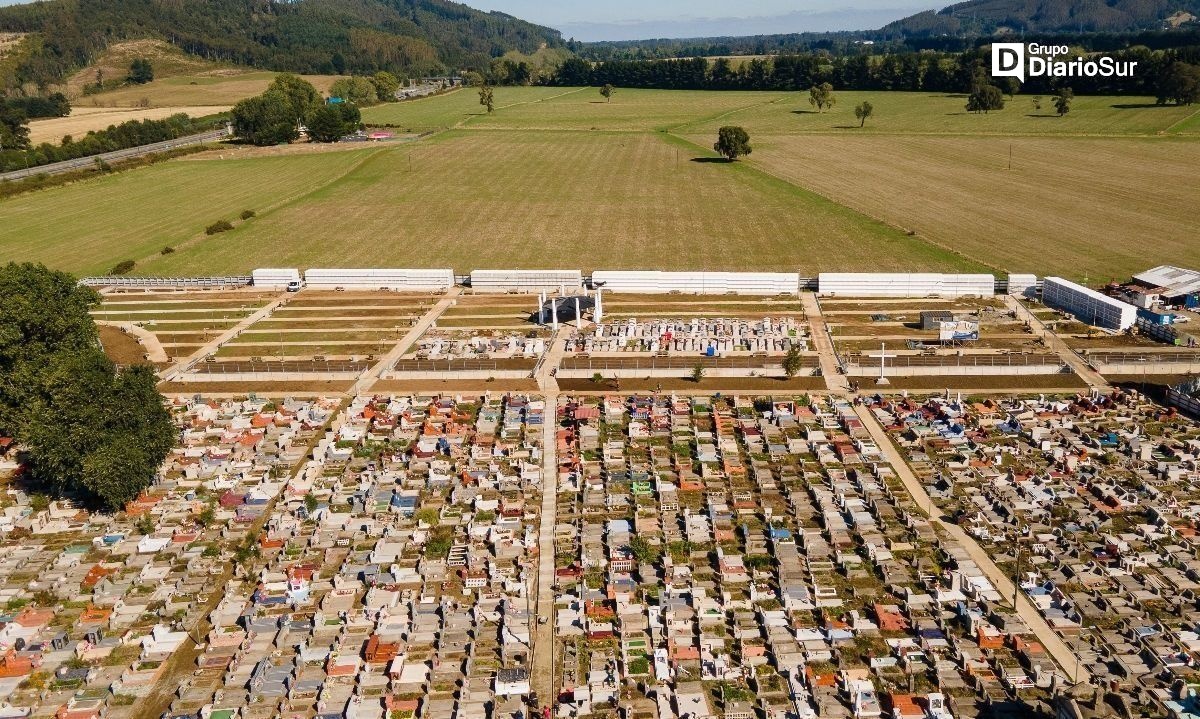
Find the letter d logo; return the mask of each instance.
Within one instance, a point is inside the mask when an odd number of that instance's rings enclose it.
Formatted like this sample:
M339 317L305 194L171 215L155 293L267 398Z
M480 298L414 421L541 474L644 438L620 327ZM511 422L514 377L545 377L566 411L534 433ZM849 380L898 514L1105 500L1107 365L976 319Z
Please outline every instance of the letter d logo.
M991 76L996 77L1016 77L1025 82L1025 64L1024 60L1025 48L1024 43L992 43L991 48Z

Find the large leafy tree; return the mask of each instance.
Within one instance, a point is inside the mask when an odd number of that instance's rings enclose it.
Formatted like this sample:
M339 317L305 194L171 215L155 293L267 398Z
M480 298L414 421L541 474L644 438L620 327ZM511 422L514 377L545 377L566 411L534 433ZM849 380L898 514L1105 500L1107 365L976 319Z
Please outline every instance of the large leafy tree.
M100 301L95 291L76 285L73 277L38 265L10 263L0 269L0 291L6 300L0 308L0 435L15 437L28 454L28 478L38 490L54 494L73 494L105 510L117 510L152 483L156 470L172 448L176 432L156 386L154 371L143 365L119 370L100 349L96 328L87 312Z
M718 139L714 146L714 150L730 161L734 161L739 157L751 154L752 150L748 133L741 126L727 126L719 128Z
M361 119L361 113L357 107L348 103L333 103L328 105L323 105L311 111L306 121L309 137L313 140L319 142L335 142L358 129Z

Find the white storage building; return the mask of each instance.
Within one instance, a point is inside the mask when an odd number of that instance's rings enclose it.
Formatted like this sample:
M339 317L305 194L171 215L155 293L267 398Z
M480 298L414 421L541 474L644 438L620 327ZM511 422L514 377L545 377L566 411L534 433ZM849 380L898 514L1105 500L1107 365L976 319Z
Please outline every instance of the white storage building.
M300 270L292 268L260 268L252 271L252 284L256 287L261 287L269 289L285 289L289 284L294 282L298 283L301 279Z
M1134 325L1137 317L1136 307L1088 288L1058 277L1046 277L1043 285L1042 302L1049 307L1070 313L1082 322L1095 326L1116 330L1124 330Z
M310 288L327 289L342 287L349 289L377 289L423 291L435 291L448 289L454 286L453 270L449 269L309 269L304 274L306 283Z
M734 293L738 294L770 296L784 294L796 295L799 290L799 276L795 273L678 272L650 271L595 271L592 276L593 285L614 293L665 293L674 292L705 295Z
M582 273L578 270L475 270L470 273L471 289L480 292L527 292L556 291L575 292L582 288Z
M995 277L989 274L896 273L820 273L818 280L818 293L825 296L864 297L930 297L991 296L995 294Z

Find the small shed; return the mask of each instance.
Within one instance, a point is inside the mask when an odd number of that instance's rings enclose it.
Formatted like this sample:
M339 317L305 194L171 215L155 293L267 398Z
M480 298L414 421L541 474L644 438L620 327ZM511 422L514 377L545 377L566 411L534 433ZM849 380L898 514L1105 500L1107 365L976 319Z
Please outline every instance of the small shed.
M921 326L921 330L939 330L942 322L951 322L955 321L954 314L948 310L926 310L920 312Z

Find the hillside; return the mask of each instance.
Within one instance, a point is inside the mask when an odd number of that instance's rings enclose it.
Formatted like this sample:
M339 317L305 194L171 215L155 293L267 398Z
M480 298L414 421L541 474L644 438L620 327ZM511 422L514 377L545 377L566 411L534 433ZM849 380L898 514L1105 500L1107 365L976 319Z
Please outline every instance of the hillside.
M563 45L559 32L495 12L487 13L447 0L206 0L48 0L36 3L0 8L0 33L30 33L19 65L5 83L56 84L93 61L113 42L148 39L163 40L199 58L270 70L317 74L352 73L367 74L382 70L414 75L485 66L490 58L514 49L530 53L541 47Z
M885 26L880 32L884 35L927 36L987 35L1010 32L1025 33L1133 32L1176 26L1190 14L1200 14L1200 0L971 0L944 8L937 12L931 10L908 17Z

